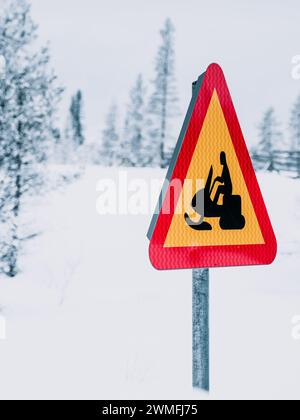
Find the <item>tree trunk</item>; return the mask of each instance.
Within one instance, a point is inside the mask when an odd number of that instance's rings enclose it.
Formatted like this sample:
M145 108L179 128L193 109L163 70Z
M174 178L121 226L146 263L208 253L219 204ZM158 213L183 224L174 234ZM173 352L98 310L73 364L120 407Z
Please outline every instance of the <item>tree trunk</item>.
M13 194L14 205L13 210L13 217L11 237L11 241L8 259L9 263L8 277L15 277L18 271L17 267L18 255L18 221L20 210L21 201L22 193L22 155L21 157L22 149L22 124L20 121L18 124L18 140L16 143L17 149L17 153L14 159L14 166L12 170L13 182L14 187Z

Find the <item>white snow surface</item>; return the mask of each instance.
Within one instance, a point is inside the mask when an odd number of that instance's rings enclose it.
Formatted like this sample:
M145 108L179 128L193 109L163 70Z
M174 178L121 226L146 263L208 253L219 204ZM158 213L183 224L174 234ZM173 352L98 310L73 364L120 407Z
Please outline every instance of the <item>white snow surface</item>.
M211 333L211 393L207 394L192 390L192 287L191 271L157 272L151 267L148 256L148 242L146 235L151 216L99 216L96 211L96 186L99 179L118 176L118 170L95 168L89 168L79 180L64 188L27 201L22 217L28 232L40 234L24 244L20 264L21 271L16 279L0 278L0 316L6 320L6 340L0 340L0 399L262 399L277 399L300 398L300 342L292 338L292 318L300 313L299 245L300 207L299 181L272 174L258 174L259 180L276 233L279 246L278 258L272 266L217 269L211 270L210 321ZM129 170L130 176L145 179L148 183L153 178L164 178L164 172L151 170Z

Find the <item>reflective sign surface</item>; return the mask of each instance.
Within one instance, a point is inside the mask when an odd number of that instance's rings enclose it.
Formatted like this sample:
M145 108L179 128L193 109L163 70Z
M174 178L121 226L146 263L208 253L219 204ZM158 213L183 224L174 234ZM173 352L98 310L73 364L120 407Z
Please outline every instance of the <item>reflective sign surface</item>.
M277 246L275 237L253 168L251 161L223 73L218 65L212 64L200 78L194 88L194 93L167 177L166 186L160 200L157 213L154 217L148 234L150 241L150 260L156 269L173 269L264 264L270 264L276 256Z

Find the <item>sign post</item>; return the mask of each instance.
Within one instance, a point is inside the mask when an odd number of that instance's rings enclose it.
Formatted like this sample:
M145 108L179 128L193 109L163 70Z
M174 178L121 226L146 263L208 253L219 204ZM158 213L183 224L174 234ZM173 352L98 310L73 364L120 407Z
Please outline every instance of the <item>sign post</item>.
M207 391L209 391L209 269L194 269L193 272L193 387Z
M208 268L271 264L275 259L277 251L277 242L259 186L223 72L219 65L212 63L193 85L193 96L175 150L157 208L151 223L148 234L150 242L149 255L152 265L159 270L184 269L193 269L193 385L198 388L209 390L209 277Z

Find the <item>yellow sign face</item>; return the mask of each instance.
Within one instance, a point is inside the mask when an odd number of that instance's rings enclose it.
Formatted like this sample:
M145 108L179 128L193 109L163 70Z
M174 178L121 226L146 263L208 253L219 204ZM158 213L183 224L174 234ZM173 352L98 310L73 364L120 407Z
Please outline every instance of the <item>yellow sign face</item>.
M184 185L164 244L164 248L235 245L261 245L265 243L239 162L234 147L216 90L214 90L193 157L191 161ZM227 195L235 207L239 207L240 226L231 227L220 225L220 215L225 205L224 200ZM194 205L187 209L185 203L192 203L194 198L199 191L199 185L202 185L202 197L207 197L206 203L203 208L203 213ZM189 223L183 213L183 209L187 211ZM190 226L197 226L197 222L203 227L199 229Z
M211 64L193 85L193 94L159 201L156 211L152 219L148 233L150 241L149 252L150 261L155 268L161 270L254 265L271 264L277 255L277 241L259 186L247 147L222 69L218 64Z

